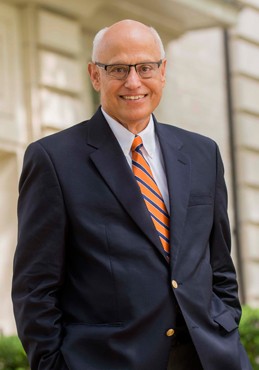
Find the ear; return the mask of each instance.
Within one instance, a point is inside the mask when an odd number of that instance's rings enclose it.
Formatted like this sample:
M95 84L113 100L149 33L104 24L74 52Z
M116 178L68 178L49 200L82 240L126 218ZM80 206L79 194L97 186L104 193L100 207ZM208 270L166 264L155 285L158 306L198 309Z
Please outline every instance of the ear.
M98 92L100 91L100 73L97 67L94 63L90 62L89 64L88 62L88 72L94 89Z
M165 58L162 62L160 69L161 69L161 80L163 84L163 86L165 85L166 77L166 65L167 61Z

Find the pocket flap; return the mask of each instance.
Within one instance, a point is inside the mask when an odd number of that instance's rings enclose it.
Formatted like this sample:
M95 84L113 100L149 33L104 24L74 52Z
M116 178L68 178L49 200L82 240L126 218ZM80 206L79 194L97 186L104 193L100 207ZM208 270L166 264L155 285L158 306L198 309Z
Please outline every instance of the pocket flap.
M232 315L229 311L224 311L224 312L220 314L220 315L213 318L213 320L221 326L228 332L230 332L238 327L238 325Z
M189 199L189 203L188 205L189 207L199 205L211 205L213 202L213 198L210 194L206 195L191 194Z

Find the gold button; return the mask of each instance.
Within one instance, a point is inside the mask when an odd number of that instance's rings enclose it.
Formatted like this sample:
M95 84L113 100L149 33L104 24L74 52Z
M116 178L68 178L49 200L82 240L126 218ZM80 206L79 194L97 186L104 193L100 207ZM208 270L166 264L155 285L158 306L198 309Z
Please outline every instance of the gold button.
M172 284L173 288L177 289L178 287L178 283L174 280L172 280Z
M170 328L172 329L168 329L166 333L166 336L170 337L174 335L175 332L174 329Z

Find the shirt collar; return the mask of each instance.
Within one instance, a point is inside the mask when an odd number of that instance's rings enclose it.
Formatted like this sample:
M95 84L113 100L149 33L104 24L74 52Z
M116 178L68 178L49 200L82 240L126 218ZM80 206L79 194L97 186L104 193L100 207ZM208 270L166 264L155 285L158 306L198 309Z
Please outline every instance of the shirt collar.
M131 152L131 148L135 135L124 127L124 126L110 116L101 108L103 114L115 136L121 147L125 155L127 155ZM148 156L152 157L154 155L156 143L154 123L152 115L150 115L150 119L148 124L145 129L138 134L141 138L143 143L144 148Z

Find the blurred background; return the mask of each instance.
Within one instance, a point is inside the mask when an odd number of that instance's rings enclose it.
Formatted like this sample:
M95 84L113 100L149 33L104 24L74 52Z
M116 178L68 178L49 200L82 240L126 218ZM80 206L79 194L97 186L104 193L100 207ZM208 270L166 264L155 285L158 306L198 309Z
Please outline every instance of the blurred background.
M16 210L18 181L21 170L24 151L28 143L89 118L98 106L98 97L92 90L87 74L87 64L90 59L93 35L101 28L122 19L129 18L141 21L156 28L163 40L168 58L167 80L163 99L156 113L158 120L204 134L215 139L219 146L224 160L229 197L229 212L233 239L232 254L236 265L242 302L259 308L259 0L110 0L0 0L0 299L0 334L9 335L16 333L10 296L13 256L16 243L17 227Z

